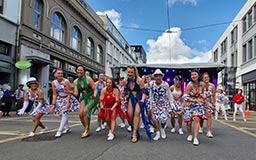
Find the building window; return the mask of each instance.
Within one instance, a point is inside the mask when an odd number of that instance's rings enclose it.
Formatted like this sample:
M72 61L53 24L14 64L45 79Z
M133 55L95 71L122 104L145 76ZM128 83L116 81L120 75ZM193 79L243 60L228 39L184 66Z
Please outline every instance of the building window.
M0 68L12 69L11 68L11 63L10 63L4 61L0 61Z
M224 55L227 51L227 37L221 44L221 55Z
M99 44L97 47L97 54L96 58L97 62L102 63L103 61L103 50L101 46Z
M41 28L41 24L42 10L43 7L42 2L41 0L35 0L34 3L34 28L40 29Z
M231 32L231 45L233 45L236 41L237 43L237 25Z
M9 45L5 43L0 41L0 54L7 55L9 55Z
M87 46L86 50L87 52L87 56L91 58L93 58L94 48L94 44L92 39L90 38L88 38L87 41L87 45L85 46Z
M52 16L51 21L51 37L52 37L61 42L64 42L65 26L65 24L63 16L59 13L55 12Z
M4 0L0 0L0 14L3 14L4 4Z
M218 62L218 49L216 49L213 54L214 54L214 62Z
M256 57L256 35L254 38L254 57Z
M252 44L252 38L248 43L248 60L252 58L253 44L252 46L253 42Z
M70 46L71 48L77 50L75 51L80 51L81 41L81 33L79 29L77 28L79 27L72 27L71 32L70 42Z
M54 67L62 69L63 68L62 63L60 60L54 59L53 60L53 65Z
M72 65L68 63L65 63L65 70L75 73L76 73L76 66Z
M251 9L248 13L248 27L249 29L252 25L252 11Z
M246 17L245 17L242 19L243 23L243 33L245 33L247 28L246 27Z
M242 61L243 63L246 62L247 56L246 57L247 53L247 45L245 43L243 46L243 54Z

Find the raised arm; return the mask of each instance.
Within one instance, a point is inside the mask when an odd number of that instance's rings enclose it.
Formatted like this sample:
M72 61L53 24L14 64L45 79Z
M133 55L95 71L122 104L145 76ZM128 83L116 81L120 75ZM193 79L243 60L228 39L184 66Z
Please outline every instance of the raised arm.
M78 97L79 94L77 85L78 81L77 83L78 79L75 79L73 82L74 88L73 95L76 97Z
M52 100L51 104L54 105L56 104L57 94L56 87L54 82L52 82L52 92L53 90Z

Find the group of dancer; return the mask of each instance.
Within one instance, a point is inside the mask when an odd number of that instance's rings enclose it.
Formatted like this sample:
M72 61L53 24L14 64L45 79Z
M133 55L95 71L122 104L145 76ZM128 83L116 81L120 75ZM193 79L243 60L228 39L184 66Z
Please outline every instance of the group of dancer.
M106 140L113 140L115 136L116 120L118 114L122 121L122 127L126 120L129 125L131 133L131 142L136 143L140 138L139 126L142 122L145 132L150 140L152 139L156 141L167 137L165 131L169 116L172 128L171 133L176 133L175 122L175 117L178 116L178 133L183 135L182 124L184 120L188 134L187 141L193 141L193 145L199 145L198 134L202 126L204 120L207 120L207 137L212 138L212 115L215 110L215 118L218 117L219 108L224 112L224 118L228 119L222 106L224 99L220 88L217 95L214 84L210 83L210 78L208 73L203 73L201 82L199 70L195 69L191 71L191 82L188 83L185 92L182 88L182 76L178 75L174 77L174 84L169 87L169 84L163 80L164 74L160 69L156 69L152 76L152 81L149 76L145 77L140 77L136 66L129 65L126 70L127 78L121 78L118 87L112 78L106 78L106 82L98 81L96 84L91 77L85 74L86 70L84 66L78 65L76 70L78 78L74 80L72 90L69 80L63 77L63 71L57 68L54 72L55 79L52 83L53 95L51 104L46 100L43 92L40 88L39 82L33 77L29 79L27 83L28 89L25 94L23 107L19 110L18 114L23 114L27 107L30 101L34 103L34 108L31 114L33 117L34 127L28 136L34 136L39 125L42 128L40 133L43 133L48 129L40 120L44 114L52 112L56 115L61 116L61 120L58 130L54 137L61 137L63 133L67 133L71 131L68 121L68 113L71 112L79 111L79 117L84 129L81 134L81 138L87 138L90 134L90 121L92 113L98 108L98 114L99 128L104 121L107 125L109 130ZM194 136L192 136L192 130L194 130ZM97 128L96 131L100 131L100 129Z

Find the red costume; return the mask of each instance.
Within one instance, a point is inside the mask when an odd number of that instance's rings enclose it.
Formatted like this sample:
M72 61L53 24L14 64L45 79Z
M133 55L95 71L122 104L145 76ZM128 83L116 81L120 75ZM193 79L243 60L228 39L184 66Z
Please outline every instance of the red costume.
M107 119L115 119L117 115L116 114L116 108L112 110L111 109L116 102L116 99L113 93L114 88L108 89L110 88L106 88L106 92L104 96L103 100L100 101L103 102L103 106L104 106L102 110L101 108L99 115L98 113L99 118L104 120ZM118 101L117 103L119 104Z
M234 103L240 104L244 102L244 96L240 94L236 94L233 98Z

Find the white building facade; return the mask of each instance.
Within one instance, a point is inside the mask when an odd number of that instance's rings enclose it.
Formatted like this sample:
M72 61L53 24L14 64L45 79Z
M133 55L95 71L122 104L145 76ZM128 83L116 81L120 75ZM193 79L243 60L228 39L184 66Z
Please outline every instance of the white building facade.
M14 90L17 85L15 80L16 76L15 72L16 72L14 65L16 61L17 57L18 35L18 29L20 21L20 14L21 0L0 0L0 27L1 25L0 34L0 74L1 76L0 81L0 85L7 84L4 86L9 85L13 88Z
M136 58L136 54L133 52L131 47L122 35L111 21L106 15L99 15L102 20L104 23L105 29L107 33L106 50L105 69L105 75L109 77L113 77L116 80L121 77L125 75L122 71L120 74L119 68L121 64L133 64L137 63Z
M212 50L213 54L213 61L225 64L228 67L218 74L218 86L223 88L227 94L232 95L236 93L237 89L243 89L243 93L245 97L246 102L246 106L249 106L251 110L256 110L256 0L249 0L245 4L219 39L215 45Z

